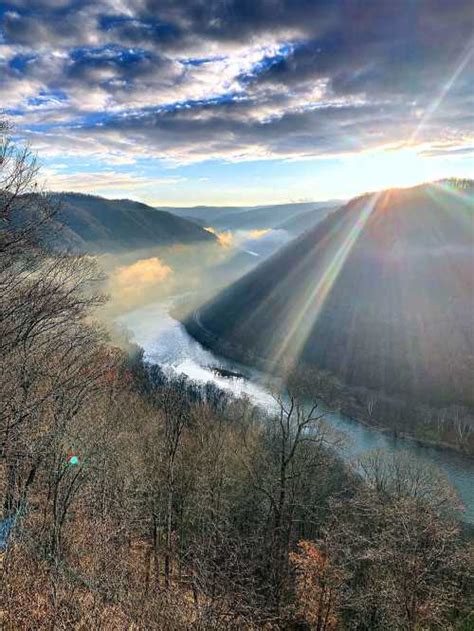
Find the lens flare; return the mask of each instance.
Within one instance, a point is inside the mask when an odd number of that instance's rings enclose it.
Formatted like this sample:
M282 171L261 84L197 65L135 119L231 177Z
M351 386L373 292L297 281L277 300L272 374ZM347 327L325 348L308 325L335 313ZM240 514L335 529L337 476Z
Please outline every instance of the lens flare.
M408 141L409 145L413 144L420 134L423 129L436 112L456 81L473 57L474 53L474 36L469 42L459 60L452 74L442 87L437 97L432 102L427 109L419 124Z

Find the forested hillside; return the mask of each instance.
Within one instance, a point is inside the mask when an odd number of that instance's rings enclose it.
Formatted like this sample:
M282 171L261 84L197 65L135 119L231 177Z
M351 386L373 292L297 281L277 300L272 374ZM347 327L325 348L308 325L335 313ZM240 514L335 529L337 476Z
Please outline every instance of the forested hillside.
M119 200L111 200L96 196L73 193L64 193L59 196L55 195L51 196L51 203L60 207L54 218L54 228L50 230L49 238L52 244L62 248L71 248L77 251L100 252L117 252L152 247L215 241L215 237L192 222L164 211L159 211L145 204L125 199Z
M396 190L357 199L331 215L321 224L292 243L199 310L204 328L217 336L254 350L257 355L277 359L282 353L329 370L350 383L432 400L473 403L472 376L474 345L472 314L474 291L473 263L472 185L455 192L441 185L429 185L407 190Z
M0 621L5 630L68 629L138 630L337 629L468 629L472 621L472 558L456 494L439 472L405 457L372 453L350 467L339 456L345 438L330 427L314 401L316 384L311 373L291 375L284 392L275 392L275 407L262 412L244 399L236 399L210 385L200 386L143 362L142 352L125 341L115 346L97 314L105 299L96 293L100 272L92 256L48 250L43 234L56 226L50 198L34 197L36 172L32 155L13 144L3 126L0 159L0 340L2 359L0 370ZM33 218L19 230L15 215L19 211Z
M473 324L474 278L473 182L464 180L445 182L363 196L332 213L323 222L288 245L198 310L185 321L191 333L219 351L245 361L264 361L264 368L279 371L291 361L314 366L339 380L338 396L329 396L333 404L342 404L348 414L402 433L468 450L473 448L473 388L474 328Z

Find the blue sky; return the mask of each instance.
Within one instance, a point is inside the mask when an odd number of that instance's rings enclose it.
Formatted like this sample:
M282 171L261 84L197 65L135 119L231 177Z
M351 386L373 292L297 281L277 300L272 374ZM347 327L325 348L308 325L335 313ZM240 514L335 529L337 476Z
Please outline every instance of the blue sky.
M206 0L101 0L18 0L0 4L0 87L4 112L15 126L18 137L29 142L40 156L46 188L76 190L114 197L130 197L158 205L253 204L349 197L364 191L450 176L472 176L474 147L473 58L474 13L470 1L414 0Z

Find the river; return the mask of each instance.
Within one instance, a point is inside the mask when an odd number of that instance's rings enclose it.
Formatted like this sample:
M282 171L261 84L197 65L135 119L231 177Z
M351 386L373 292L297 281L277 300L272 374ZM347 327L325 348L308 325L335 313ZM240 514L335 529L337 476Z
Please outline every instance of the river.
M258 370L243 366L219 356L206 349L189 335L183 326L168 314L172 303L167 301L149 305L123 315L118 318L118 322L128 330L131 338L144 349L146 359L173 370L177 373L183 373L195 381L204 382L211 381L237 395L247 395L251 400L267 409L275 404L271 395L265 387L265 375ZM414 457L433 463L443 470L458 493L465 507L464 521L474 525L474 460L462 454L421 446L409 440L398 439L363 425L339 413L328 413L326 418L336 429L344 431L348 437L347 445L341 454L350 461L365 452L377 449L383 449L391 452L405 451ZM246 378L238 379L228 379L215 374L213 367L223 368L241 373Z

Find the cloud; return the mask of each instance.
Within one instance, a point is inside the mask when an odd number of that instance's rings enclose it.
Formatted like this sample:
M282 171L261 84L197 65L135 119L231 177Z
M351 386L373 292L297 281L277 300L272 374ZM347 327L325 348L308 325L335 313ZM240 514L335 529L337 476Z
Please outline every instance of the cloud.
M148 296L152 294L155 295L170 278L173 272L172 268L157 257L153 257L139 260L128 266L120 266L112 275L109 281L109 288L111 295L112 304L130 307L140 303Z
M205 227L204 229L209 232L216 236L220 245L225 248L231 248L234 244L234 239L233 235L231 231L224 231L220 232L212 227Z
M271 231L270 229L256 229L250 231L249 236L252 239L260 239Z
M93 193L107 196L110 191L115 196L122 191L124 195L134 190L158 189L162 187L173 186L185 180L182 176L155 178L109 170L94 172L62 173L55 169L44 168L41 173L44 181L43 189L53 191L65 191ZM120 158L116 163L121 164Z
M472 145L474 103L471 83L474 17L470 0L449 3L438 0L358 3L339 0L225 0L181 0L109 0L93 1L13 0L3 15L0 67L3 106L35 148L52 156L65 154L99 158L106 164L125 155L188 163L214 158L232 161L281 158L292 159L343 155L383 146L397 146L412 138L428 153L427 142L437 146L455 142L458 150Z
M147 259L142 259L126 267L120 267L117 273L116 278L117 283L125 290L136 286L137 284L146 285L154 284L162 281L167 278L172 271L170 267L162 263L159 258L155 257Z

